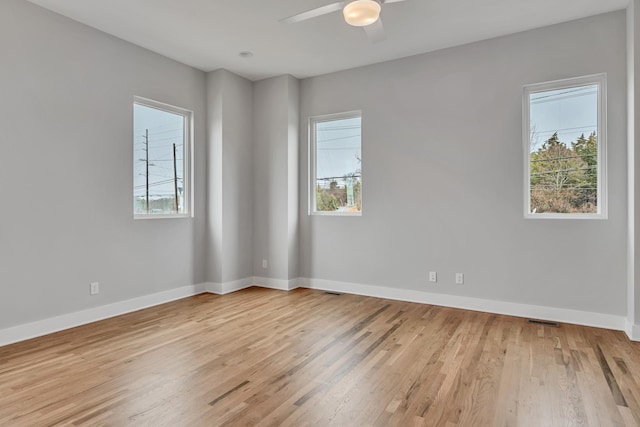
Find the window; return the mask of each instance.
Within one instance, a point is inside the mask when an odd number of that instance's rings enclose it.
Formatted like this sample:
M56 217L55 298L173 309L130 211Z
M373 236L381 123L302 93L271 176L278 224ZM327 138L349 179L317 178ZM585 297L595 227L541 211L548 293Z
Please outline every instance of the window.
M310 118L310 213L322 215L361 215L362 207L362 167L361 144L361 112L350 112Z
M602 74L525 86L523 104L523 136L525 160L525 218L606 218L606 75Z
M186 110L146 99L136 97L134 103L134 138L133 161L134 167L133 192L134 218L183 217L189 216L190 206L190 159L192 119L192 113Z

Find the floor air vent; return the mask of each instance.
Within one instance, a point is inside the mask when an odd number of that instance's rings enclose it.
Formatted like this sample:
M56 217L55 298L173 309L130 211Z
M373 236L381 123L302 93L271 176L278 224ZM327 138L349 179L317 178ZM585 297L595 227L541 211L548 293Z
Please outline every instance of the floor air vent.
M537 324L547 326L556 327L560 327L560 324L556 322L550 321L541 320L535 319L528 319L528 323Z
M341 296L343 294L336 292L326 291L325 294L333 295L337 296Z

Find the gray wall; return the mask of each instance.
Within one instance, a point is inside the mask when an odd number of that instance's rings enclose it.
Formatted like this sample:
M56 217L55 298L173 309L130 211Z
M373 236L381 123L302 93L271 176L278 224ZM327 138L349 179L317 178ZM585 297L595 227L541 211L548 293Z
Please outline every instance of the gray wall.
M254 276L288 280L301 276L617 314L626 314L627 198L626 163L625 12L618 12L423 55L304 80L283 76L254 84L224 70L205 74L20 0L3 0L0 4L0 120L2 156L0 199L0 328L206 281L222 283ZM524 84L602 72L608 72L608 116L609 219L605 221L523 220L522 204L521 88ZM133 221L132 213L132 102L135 94L195 111L195 219ZM363 110L363 217L310 217L307 213L307 120L309 116L358 109ZM101 282L101 295L89 297L90 281ZM454 272L465 272L465 286L453 286ZM439 271L439 284L427 284L427 271ZM263 258L270 260L267 272L260 266Z
M0 5L0 141L2 163L0 178L0 329L10 326L204 281L204 197L205 77L203 73L65 18L21 0L1 0ZM195 219L133 220L132 207L133 170L132 143L134 94L193 110L195 119ZM101 295L89 297L89 284L92 280L101 282Z
M640 45L637 41L640 29L640 0L630 0L627 12L627 138L628 172L628 236L627 243L628 247L627 272L628 276L627 303L627 321L637 329L640 322L640 251L638 250L640 241L640 219L636 217L637 207L640 203L640 186L636 185L636 172L640 166L640 150L636 150L636 137L639 133L637 127L640 123L640 94L635 89L640 83L640 77L635 71L640 69Z
M299 128L300 114L300 82L291 76L287 76L288 111L287 124L288 133L287 137L288 151L287 149L288 177L287 176L289 192L288 195L288 232L287 236L288 246L288 278L291 279L299 277L300 252L299 217L299 204L300 200L299 195L300 190L299 179L300 164L299 159L300 151Z
M279 279L291 279L298 276L298 175L299 171L298 160L299 84L298 80L290 76L281 76L254 83L254 133L255 203L254 230L255 234L253 271L255 276ZM267 268L263 268L262 263L263 258L269 262Z
M301 188L301 275L307 277L429 291L498 300L622 315L626 314L626 104L625 15L622 11L431 53L304 80L301 87ZM602 72L608 72L608 122L609 220L525 220L523 216L523 176L521 126L522 85ZM363 117L363 217L307 216L307 120L309 116L362 109ZM429 284L426 274L431 270L439 272L439 284ZM454 272L465 272L465 285L454 286Z
M253 275L253 172L253 86L250 81L224 70L219 70L207 74L208 133L207 168L208 193L207 214L207 281L215 283L224 283L249 277Z
M253 218L254 214L253 197L253 145L252 110L253 100L252 83L246 79L225 71L223 126L223 198L223 229L226 235L224 239L223 268L222 283L252 276L253 244Z
M217 72L211 72L206 75L207 111L207 134L206 142L207 146L206 173L207 190L206 205L206 230L205 247L206 260L205 265L206 281L216 283L222 283L223 225L222 227L223 187L223 100L224 70Z

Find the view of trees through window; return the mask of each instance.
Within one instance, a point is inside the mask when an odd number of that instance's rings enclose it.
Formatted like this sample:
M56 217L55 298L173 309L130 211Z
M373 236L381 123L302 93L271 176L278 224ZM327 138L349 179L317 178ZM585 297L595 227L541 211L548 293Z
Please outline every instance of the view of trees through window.
M315 169L316 211L323 212L333 212L354 213L361 212L362 206L361 139L361 116L348 118L326 121L319 121L314 123L315 141Z
M172 112L135 102L134 107L134 215L166 215L186 213L185 200L185 132L185 115L177 112Z
M529 171L530 189L530 213L598 213L598 84L590 84L582 86L562 88L531 93L529 97L530 129Z

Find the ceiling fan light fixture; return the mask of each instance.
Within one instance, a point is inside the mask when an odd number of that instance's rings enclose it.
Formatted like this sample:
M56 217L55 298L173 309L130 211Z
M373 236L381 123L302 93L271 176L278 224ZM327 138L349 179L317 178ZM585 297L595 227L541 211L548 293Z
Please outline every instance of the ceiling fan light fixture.
M381 6L379 2L375 0L355 0L345 5L343 9L344 20L350 25L358 27L362 27L370 25L374 23L379 19L381 8Z

